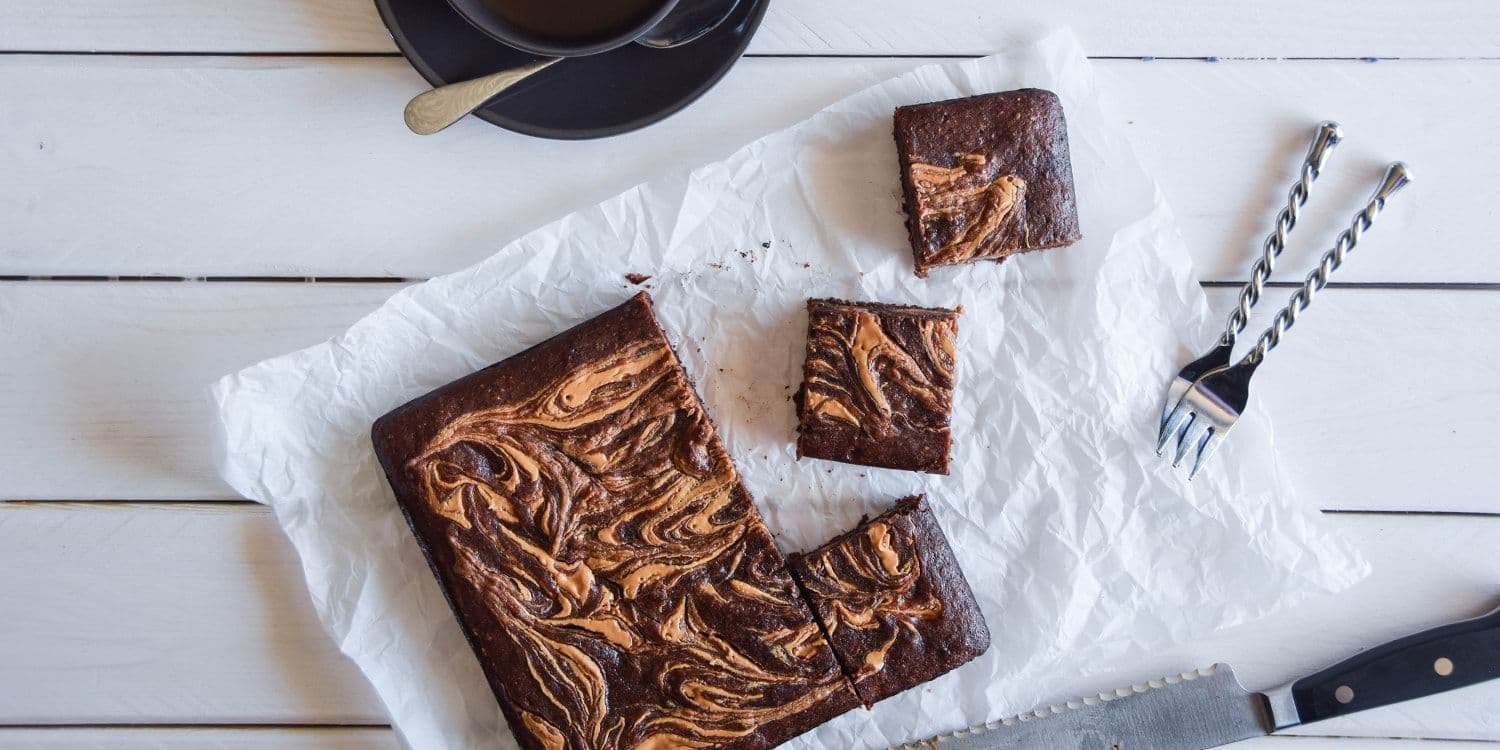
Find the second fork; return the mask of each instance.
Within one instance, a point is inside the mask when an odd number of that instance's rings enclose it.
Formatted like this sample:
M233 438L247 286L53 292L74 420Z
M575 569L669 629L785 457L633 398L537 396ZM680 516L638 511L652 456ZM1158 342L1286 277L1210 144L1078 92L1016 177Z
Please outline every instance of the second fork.
M1182 368L1169 384L1159 426L1157 453L1161 453L1168 439L1168 421L1189 388L1208 371L1228 365L1237 337L1247 326L1251 310L1261 297L1264 285L1273 273L1276 261L1285 248L1288 235L1296 225L1302 207L1307 201L1311 185L1320 175L1328 157L1344 136L1340 126L1331 120L1319 125L1301 166L1298 179L1289 191L1286 203L1276 218L1274 228L1264 241L1261 254L1251 269L1250 278L1240 292L1237 303L1217 344L1205 354Z

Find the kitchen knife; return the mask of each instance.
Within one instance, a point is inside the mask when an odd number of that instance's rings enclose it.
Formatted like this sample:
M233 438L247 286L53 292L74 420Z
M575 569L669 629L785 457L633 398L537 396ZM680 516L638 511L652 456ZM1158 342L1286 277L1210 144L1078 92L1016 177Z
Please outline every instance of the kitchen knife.
M1500 608L1485 615L1412 635L1365 651L1324 670L1262 694L1242 689L1229 665L1224 664L1038 710L1015 717L901 746L902 750L1201 750L1268 734L1281 729L1431 695L1500 677Z

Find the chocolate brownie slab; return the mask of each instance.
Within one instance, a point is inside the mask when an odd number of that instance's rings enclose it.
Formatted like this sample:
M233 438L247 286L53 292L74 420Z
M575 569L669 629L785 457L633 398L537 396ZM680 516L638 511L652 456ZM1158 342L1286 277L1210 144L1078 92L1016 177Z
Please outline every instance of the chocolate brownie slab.
M931 680L981 655L991 644L987 625L940 526L920 496L902 499L893 510L866 522L808 554L792 556L792 571L817 614L841 662L866 706Z
M803 384L797 399L799 416L798 455L873 466L947 474L951 439L949 423L954 383L958 310L814 299L808 302L809 327Z
M933 267L969 263L983 259L1000 261L1017 252L1065 246L1080 239L1066 124L1061 104L1053 93L1034 88L897 108L893 118L909 232L917 276L925 276Z
M651 310L650 297L641 293L624 304L520 354L423 396L379 419L373 430L374 444L393 490L479 659L520 746L532 750L587 748L770 748L859 704Z

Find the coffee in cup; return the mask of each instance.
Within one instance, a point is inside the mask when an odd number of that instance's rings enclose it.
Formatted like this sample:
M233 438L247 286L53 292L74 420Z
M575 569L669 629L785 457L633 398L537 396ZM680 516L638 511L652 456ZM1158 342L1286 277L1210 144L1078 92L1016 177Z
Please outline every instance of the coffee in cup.
M576 56L605 51L628 43L650 29L676 5L676 0L449 0L456 10L477 27L501 41L523 50L554 56Z

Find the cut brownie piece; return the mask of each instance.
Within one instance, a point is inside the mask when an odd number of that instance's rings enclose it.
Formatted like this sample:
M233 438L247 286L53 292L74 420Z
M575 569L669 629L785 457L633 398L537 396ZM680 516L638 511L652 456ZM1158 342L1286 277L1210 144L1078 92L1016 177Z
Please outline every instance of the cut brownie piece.
M937 677L981 655L991 644L987 625L940 526L919 495L900 500L895 509L861 525L808 554L792 556L792 570L866 706Z
M951 438L949 425L954 379L957 310L815 299L808 301L809 326L803 384L797 398L799 417L798 455L873 466L947 474Z
M988 259L999 261L1016 252L1065 246L1080 239L1066 125L1057 95L1037 88L897 108L894 121L907 220L917 276L926 276L930 268Z
M858 700L802 597L652 312L649 296L644 294L527 351L423 396L379 419L373 430L374 445L393 489L523 749L565 748L772 747L858 705Z

